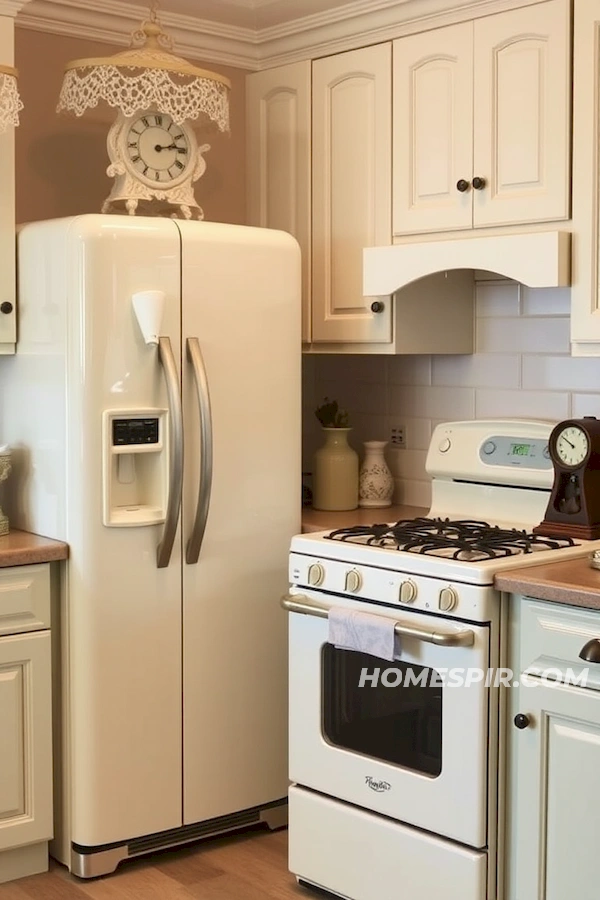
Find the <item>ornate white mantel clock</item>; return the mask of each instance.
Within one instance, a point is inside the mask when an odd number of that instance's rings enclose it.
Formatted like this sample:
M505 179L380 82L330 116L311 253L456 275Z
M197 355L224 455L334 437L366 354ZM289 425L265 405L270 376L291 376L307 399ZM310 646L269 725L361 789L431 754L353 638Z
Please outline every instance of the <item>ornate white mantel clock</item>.
M203 218L203 213L194 196L193 185L206 171L206 162L203 154L210 149L209 143L198 147L193 130L187 124L177 125L170 115L152 109L127 118L120 113L108 134L107 147L111 162L106 173L116 179L111 193L103 205L102 212L116 212L124 205L129 214L135 214L140 201L154 202L153 208L158 211L177 208L184 218Z
M193 185L207 170L204 155L210 148L209 144L198 145L190 122L201 117L225 131L229 129L228 80L222 76L196 67L169 52L172 43L159 24L156 1L152 6L149 18L132 36L130 49L110 57L75 60L67 65L57 110L69 110L79 116L102 100L120 111L108 134L107 146L110 163L106 173L115 180L110 194L103 205L102 212L124 212L201 219L204 214L195 199Z

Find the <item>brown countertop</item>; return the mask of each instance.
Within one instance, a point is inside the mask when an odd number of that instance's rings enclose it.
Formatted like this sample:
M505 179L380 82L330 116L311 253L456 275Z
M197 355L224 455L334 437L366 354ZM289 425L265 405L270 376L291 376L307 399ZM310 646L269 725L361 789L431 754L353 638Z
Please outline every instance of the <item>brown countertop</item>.
M0 567L5 567L27 565L50 562L68 558L69 549L67 544L38 535L18 530L12 530L7 534L0 537Z
M497 589L516 594L520 594L539 599L600 610L600 570L590 567L588 556L550 564L511 570L496 576L494 584Z
M428 510L424 508L398 505L382 508L358 508L354 510L341 512L319 511L306 506L302 511L302 532L306 533L352 526L359 524L368 524L394 522L404 518L413 518L427 515Z

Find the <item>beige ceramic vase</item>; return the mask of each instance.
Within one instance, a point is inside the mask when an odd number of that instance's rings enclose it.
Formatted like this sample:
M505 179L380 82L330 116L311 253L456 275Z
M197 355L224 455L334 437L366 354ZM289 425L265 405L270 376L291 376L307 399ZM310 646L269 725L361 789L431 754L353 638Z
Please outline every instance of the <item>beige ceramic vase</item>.
M356 509L358 505L358 479L359 465L358 454L348 443L349 428L332 428L324 427L322 430L325 437L325 444L315 453L313 468L313 508L328 511L340 511Z

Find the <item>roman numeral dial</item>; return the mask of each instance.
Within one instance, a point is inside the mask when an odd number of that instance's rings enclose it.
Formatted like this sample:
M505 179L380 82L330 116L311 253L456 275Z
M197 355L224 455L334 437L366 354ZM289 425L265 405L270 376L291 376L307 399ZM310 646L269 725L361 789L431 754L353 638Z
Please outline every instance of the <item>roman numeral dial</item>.
M170 116L163 113L146 113L131 121L124 134L125 146L125 160L134 176L157 187L161 185L167 187L172 183L183 179L193 164L190 142L185 128L173 122Z

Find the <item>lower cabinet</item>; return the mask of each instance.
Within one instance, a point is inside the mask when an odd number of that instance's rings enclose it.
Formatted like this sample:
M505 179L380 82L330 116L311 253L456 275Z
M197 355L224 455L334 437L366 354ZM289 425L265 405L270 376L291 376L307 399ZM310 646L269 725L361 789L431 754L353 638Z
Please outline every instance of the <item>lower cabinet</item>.
M47 844L53 832L51 682L50 593L49 565L0 569L0 635L11 629L21 632L0 637L0 883L45 870L47 866Z
M600 785L600 664L583 662L579 656L588 641L600 636L600 613L515 597L513 631L518 631L519 652L513 659L513 669L520 665L519 686L511 689L511 719L509 738L509 756L507 872L506 900L587 900L598 895L598 838L600 834L600 806L597 801ZM549 680L559 676L564 682Z

